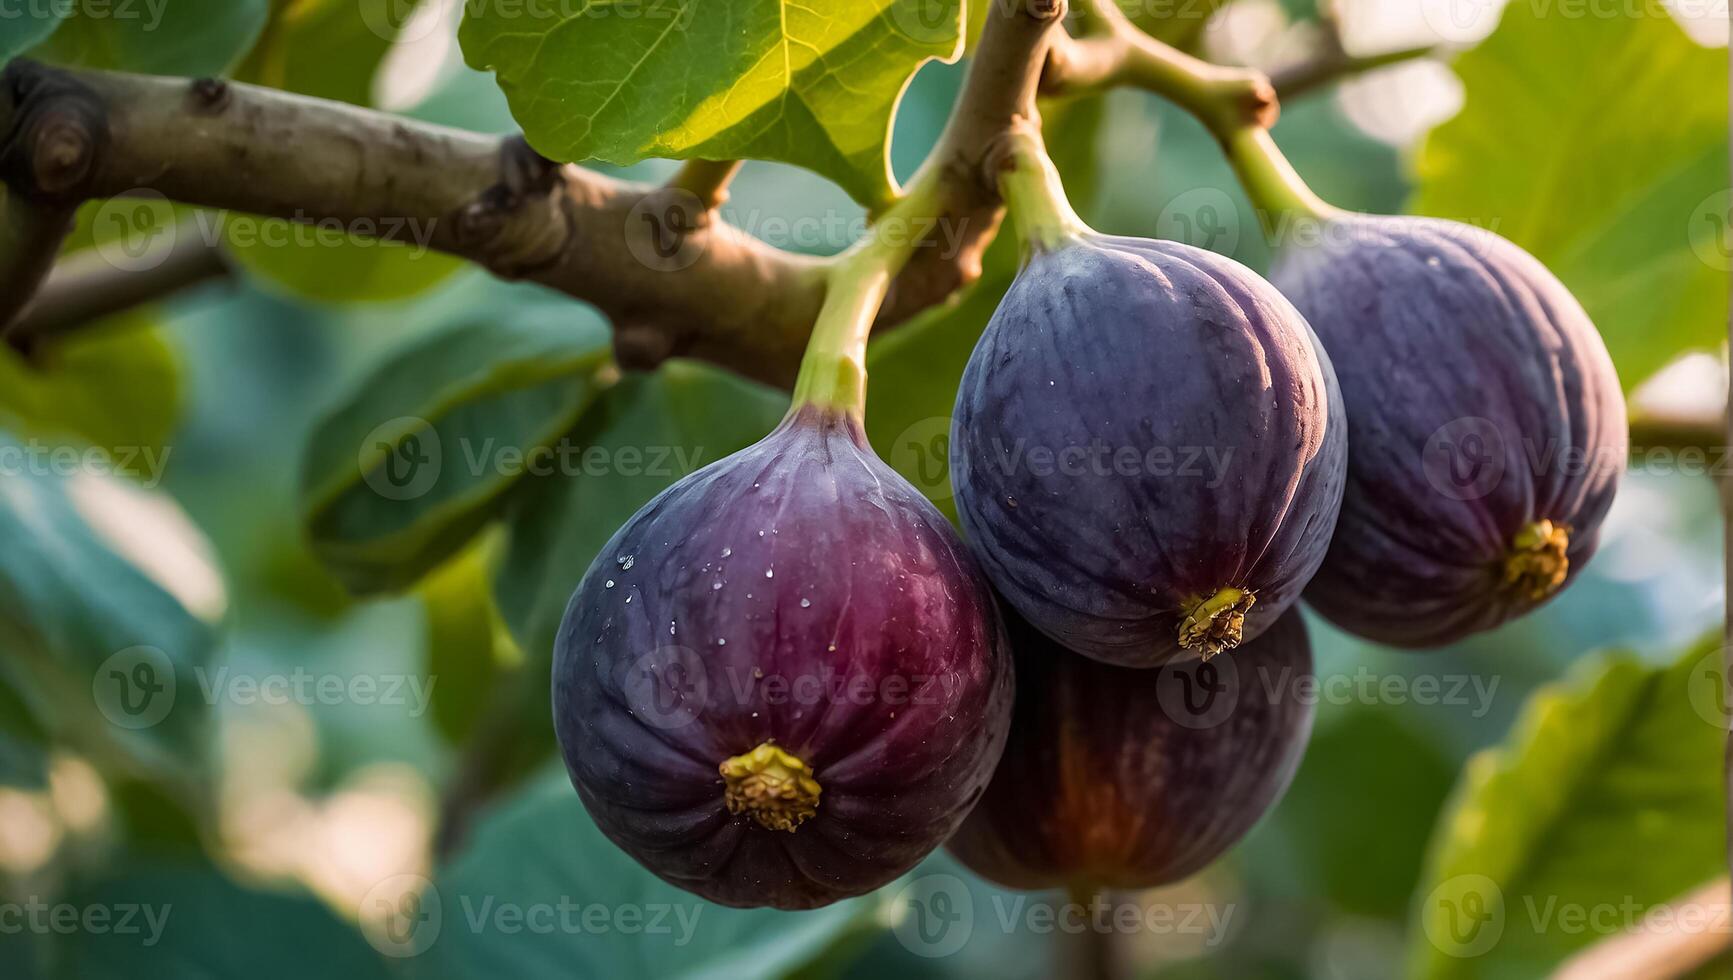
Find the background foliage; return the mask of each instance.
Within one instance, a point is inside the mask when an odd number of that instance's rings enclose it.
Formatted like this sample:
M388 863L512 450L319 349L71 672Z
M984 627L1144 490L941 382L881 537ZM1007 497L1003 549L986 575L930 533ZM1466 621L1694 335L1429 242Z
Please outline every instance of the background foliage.
M0 474L0 871L5 901L173 907L159 943L90 930L0 930L7 976L261 975L604 976L1046 976L1055 936L998 915L1014 901L937 855L905 887L814 913L736 912L706 905L655 881L599 838L551 758L545 689L552 634L571 588L614 528L667 483L758 438L779 418L787 396L692 362L624 378L609 364L606 323L582 305L420 251L351 243L232 247L241 275L81 333L32 366L0 352L0 458L98 450L70 472ZM1229 859L1189 882L1136 901L1233 910L1225 935L1131 936L1138 962L1174 977L1537 976L1599 936L1535 923L1534 904L1662 903L1726 873L1720 755L1728 704L1710 631L1722 620L1714 486L1702 474L1654 463L1629 474L1596 563L1564 597L1524 621L1433 655L1386 652L1312 623L1321 677L1351 682L1323 702L1305 765L1285 801ZM679 1L666 21L603 18L527 34L481 11L458 28L455 4L338 0L163 0L153 21L86 0L0 20L0 55L181 75L215 73L487 132L523 130L544 153L616 163L649 180L673 170L650 155L751 156L725 215L775 245L826 253L930 148L959 87L960 65L927 62L891 114L905 77L927 58L951 59L970 30L956 3L740 3L738 24ZM1627 386L1681 401L1715 399L1729 270L1725 56L1658 11L1571 17L1558 5L1512 3L1488 38L1436 63L1394 67L1287 104L1275 137L1321 194L1348 208L1443 215L1493 228L1540 256L1577 293L1600 326ZM1203 128L1150 96L1122 92L1046 107L1048 134L1077 207L1103 231L1182 238L1262 267L1269 247ZM874 342L869 434L884 457L947 509L943 434L960 369L1017 261L1007 235L969 293ZM1267 62L1316 29L1311 4L1235 0L1213 21L1137 14L1152 30L1221 58ZM689 939L514 930L493 911L566 899L611 908L665 904L702 911ZM100 694L104 677L159 657L177 682L168 713L138 728ZM911 912L934 883L956 882L975 912L967 940L943 957L910 933ZM441 798L479 785L497 797L449 862L433 858ZM1497 898L1502 938L1472 955L1452 943L1440 900ZM406 501L383 495L371 476L432 446L447 454L432 482ZM332 681L342 695L267 703L229 682L306 675ZM1347 4L1342 25L1425 32L1427 18ZM115 232L93 204L68 249L99 249ZM482 443L499 466L458 465L459 453ZM356 692L397 681L397 704Z

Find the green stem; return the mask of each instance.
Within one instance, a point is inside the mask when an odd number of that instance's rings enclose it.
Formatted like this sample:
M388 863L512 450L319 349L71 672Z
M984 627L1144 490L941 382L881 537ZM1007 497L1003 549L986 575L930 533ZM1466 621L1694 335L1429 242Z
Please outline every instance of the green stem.
M1057 170L1046 152L1040 134L1031 127L1019 126L1010 130L1005 137L1005 154L998 178L1001 191L1023 242L1032 250L1048 250L1091 231L1070 205Z
M1268 130L1256 125L1245 125L1223 135L1222 142L1230 163L1269 231L1274 232L1277 216L1289 216L1322 219L1341 214L1340 210L1319 198L1308 186L1277 147Z
M937 215L940 195L938 171L923 171L911 186L870 228L866 237L838 257L828 272L826 293L795 384L790 415L807 405L845 412L858 419L864 418L866 381L865 359L868 336L890 284L920 245L923 232L930 223L921 216Z

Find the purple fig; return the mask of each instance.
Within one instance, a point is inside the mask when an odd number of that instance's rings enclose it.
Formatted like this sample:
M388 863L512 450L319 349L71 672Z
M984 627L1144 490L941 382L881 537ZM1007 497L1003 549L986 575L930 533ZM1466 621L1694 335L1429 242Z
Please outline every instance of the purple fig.
M1331 366L1301 315L1269 284L1231 259L1176 243L1100 236L1085 231L1037 246L990 321L966 369L956 405L952 473L962 525L997 589L1032 624L1068 648L1112 664L1148 666L1214 654L1257 636L1293 604L1323 559L1339 506L1345 469L1346 425Z
M1417 647L1440 645L1498 625L1552 598L1582 569L1594 551L1627 454L1626 416L1618 378L1600 336L1579 303L1539 261L1497 235L1452 222L1422 218L1350 216L1326 219L1319 241L1285 249L1271 275L1317 330L1337 369L1348 412L1349 470L1343 511L1323 567L1306 592L1309 603L1340 627L1378 642Z
M987 784L1006 737L1012 698L1012 669L990 588L941 514L869 449L857 415L807 405L761 442L683 480L650 502L619 531L577 587L558 636L554 674L554 722L570 777L594 820L608 837L662 879L724 905L811 908L871 891L910 869L951 834Z
M1303 755L1313 716L1312 700L1306 697L1313 663L1300 612L1294 608L1231 656L1140 670L1117 667L1070 654L1013 616L1006 622L1020 677L1012 734L985 796L947 846L961 862L983 876L1010 888L1136 889L1176 882L1205 867L1241 838L1285 791Z

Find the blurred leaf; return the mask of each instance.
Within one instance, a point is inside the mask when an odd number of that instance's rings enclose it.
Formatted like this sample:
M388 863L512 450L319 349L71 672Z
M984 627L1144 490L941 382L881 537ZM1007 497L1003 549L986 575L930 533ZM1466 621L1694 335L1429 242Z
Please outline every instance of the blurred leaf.
M76 8L47 40L30 52L30 56L53 62L164 75L211 76L223 74L248 50L266 22L269 0L69 0Z
M1726 52L1696 46L1662 7L1641 7L1638 15L1573 17L1528 4L1512 4L1492 37L1459 57L1454 65L1467 90L1462 113L1433 132L1416 163L1420 190L1411 210L1490 228L1536 255L1575 293L1601 330L1628 390L1685 350L1720 345L1728 318L1727 273L1733 266L1733 203L1728 192Z
M0 668L34 716L51 728L55 736L106 762L188 773L188 762L201 756L207 709L196 673L208 664L216 641L213 630L136 566L122 559L85 519L68 493L74 480L99 479L89 474L62 477L50 460L9 436L0 438L0 563Z
M272 14L258 41L235 73L236 79L314 97L364 105L372 104L374 78L382 60L395 42L401 30L420 5L421 0L274 0Z
M214 871L196 867L133 872L101 883L69 898L75 907L89 911L104 910L110 917L102 928L79 928L57 938L58 975L73 980L135 980L142 977L187 978L249 977L265 980L314 976L358 980L389 977L383 961L358 932L309 896L248 889Z
M303 512L316 555L353 591L360 594L403 589L457 551L501 508L506 493L528 469L548 465L546 450L578 419L600 390L606 338L602 331L528 318L508 323L466 323L422 337L380 363L317 427L307 448L302 484Z
M1018 245L1008 222L983 258L983 277L950 305L934 307L873 341L869 349L868 435L879 454L954 520L948 465L950 421L962 372L980 335L1018 268ZM1056 163L1064 176L1067 194L1078 209L1088 209L1097 188L1095 149L1102 116L1102 102L1098 97L1044 105L1044 124Z
M428 641L428 676L438 681L433 690L432 709L435 728L450 744L459 744L474 730L502 673L522 658L497 610L491 586L493 560L499 550L499 535L490 533L477 539L467 549L428 576L417 589L424 608Z
M1535 694L1505 745L1472 758L1435 837L1409 944L1412 973L1418 977L1518 978L1545 975L1565 956L1603 937L1641 925L1644 909L1673 900L1726 873L1726 816L1722 764L1731 701L1718 647L1709 641L1688 651L1670 667L1651 667L1621 655L1583 661L1567 682Z
M23 4L23 9L8 10L8 16L0 19L0 62L5 62L43 42L57 29L68 12L68 5L60 3Z
M1422 871L1431 826L1449 793L1456 770L1452 760L1404 720L1402 708L1355 706L1346 709L1332 724L1318 726L1309 744L1303 763L1273 819L1285 833L1267 843L1286 849L1288 859L1307 871L1300 878L1303 899L1326 897L1335 907L1355 914L1400 919ZM1247 860L1256 863L1261 856L1254 852Z
M356 227L357 239L335 229L235 214L224 221L228 254L248 272L290 295L325 303L384 302L412 297L433 287L464 266L461 260L414 244L378 240L365 233L390 230L383 222ZM409 227L409 233L426 236L431 227Z
M181 419L181 369L175 353L153 321L133 313L97 329L76 332L47 346L39 363L27 363L9 348L0 349L0 419L22 435L46 439L86 441L105 450L116 469L147 482L159 479L168 460L168 444Z
M478 828L472 845L436 879L438 918L423 917L420 924L437 938L414 963L428 979L543 976L624 977L749 980L780 977L823 958L834 946L880 928L881 900L871 895L812 911L744 910L714 905L658 879L606 839L595 827L562 771L540 779ZM574 907L568 926L543 930L514 927L514 909ZM422 932L416 933L414 947L423 945ZM441 921L440 928L427 929L428 921ZM597 925L596 911L609 913Z
M494 70L530 143L546 156L567 162L594 158L621 165L652 157L775 160L804 166L836 181L863 205L882 206L891 193L886 140L898 96L918 66L930 58L949 60L961 52L961 4L952 0L819 0L803 5L757 0L720 5L679 0L561 15L558 0L529 0L522 8L487 5L469 10L458 35L471 67Z
M685 476L757 441L771 430L787 410L787 395L697 362L672 361L650 375L629 375L608 392L559 446L559 456L570 464L557 475L534 479L518 503L510 521L510 549L494 586L507 621L532 663L550 657L558 624L571 594L596 555L626 521L660 491Z

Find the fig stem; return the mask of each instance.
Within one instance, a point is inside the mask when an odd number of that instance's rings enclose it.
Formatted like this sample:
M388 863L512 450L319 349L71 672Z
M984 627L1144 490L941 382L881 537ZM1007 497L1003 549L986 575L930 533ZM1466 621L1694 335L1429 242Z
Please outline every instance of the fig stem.
M1220 136L1227 156L1240 182L1253 202L1261 220L1272 236L1280 231L1277 219L1284 216L1325 219L1342 214L1341 210L1325 202L1313 192L1278 148L1269 130L1257 125L1244 125Z
M1091 230L1076 213L1067 199L1059 173L1047 153L1039 132L1032 126L1020 123L1014 126L1003 136L996 161L1000 188L1021 240L1031 250L1050 250L1069 240L1088 234Z
M891 283L924 240L933 222L921 216L940 213L942 190L936 169L922 170L906 193L870 226L865 236L828 264L825 295L796 380L789 417L806 405L841 411L861 420L865 416L866 350L870 332Z

